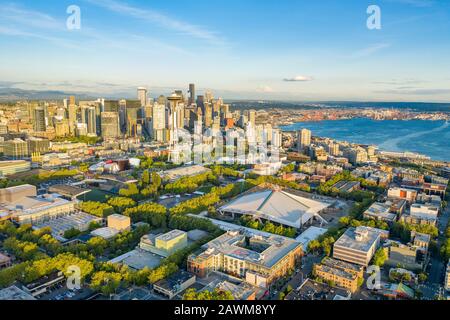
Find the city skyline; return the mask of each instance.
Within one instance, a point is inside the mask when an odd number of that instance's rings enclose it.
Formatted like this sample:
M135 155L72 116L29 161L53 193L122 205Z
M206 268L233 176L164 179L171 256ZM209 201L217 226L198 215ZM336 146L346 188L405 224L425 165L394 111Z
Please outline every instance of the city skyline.
M10 62L0 68L0 89L52 90L109 97L135 97L137 86L146 86L151 96L169 92L174 88L186 88L185 82L200 84L199 93L209 88L225 99L252 99L306 101L409 101L450 102L449 54L450 42L445 38L446 30L450 31L448 3L423 0L388 0L375 2L381 9L381 30L369 30L366 26L368 3L359 1L326 1L319 4L303 2L281 4L273 2L234 1L207 3L202 0L187 4L179 1L163 2L108 0L83 0L76 3L60 0L57 5L22 1L11 1L0 7L0 42L8 48L0 53L0 59ZM67 7L74 4L81 9L81 30L66 30Z

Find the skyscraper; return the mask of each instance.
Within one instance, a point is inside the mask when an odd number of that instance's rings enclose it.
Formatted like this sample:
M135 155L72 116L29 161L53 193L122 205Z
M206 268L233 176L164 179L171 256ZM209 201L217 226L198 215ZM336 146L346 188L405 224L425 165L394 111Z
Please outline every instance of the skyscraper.
M87 128L87 134L92 135L96 135L97 133L97 129L96 112L96 108L94 107L90 107L85 109L85 116Z
M307 129L303 129L297 132L297 142L298 150L299 152L303 152L305 149L311 145L311 131Z
M69 104L68 108L68 112L69 128L70 134L75 134L75 128L77 120L77 106L74 104ZM72 102L72 99L71 100Z
M252 125L254 128L256 125L256 111L254 110L250 110L249 113L249 121Z
M141 107L145 107L147 103L147 89L144 87L139 87L137 90L137 96L141 103Z
M120 136L119 121L118 113L116 112L102 112L101 115L102 138L116 138Z
M191 105L195 103L195 84L191 83L190 85L189 83L189 102L188 100L189 105Z
M160 142L164 142L165 140L166 122L166 108L164 104L158 104L158 103L153 106L152 125L152 135L153 139Z
M34 131L38 132L42 132L46 131L45 111L44 107L36 107L34 110Z

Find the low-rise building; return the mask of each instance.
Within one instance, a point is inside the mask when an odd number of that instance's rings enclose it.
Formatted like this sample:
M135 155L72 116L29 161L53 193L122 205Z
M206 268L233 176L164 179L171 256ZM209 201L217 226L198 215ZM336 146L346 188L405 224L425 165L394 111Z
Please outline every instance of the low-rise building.
M149 234L142 237L139 245L141 249L154 253L158 255L166 257L177 251L182 249L187 246L187 233L183 231L179 230L173 230L167 233L155 235L156 234Z
M387 222L392 223L396 221L398 217L403 211L406 205L406 200L396 199L398 200L383 202L385 203L377 202L373 203L363 214L364 218L378 220ZM402 204L398 203L401 202Z
M407 200L408 202L412 203L414 202L416 198L418 193L417 191L413 189L403 188L393 187L395 188L390 188L388 191L388 198L395 198Z
M364 266L368 266L380 243L382 236L382 230L368 227L359 227L355 228L348 228L344 234L334 243L333 250L333 256L334 258L346 261Z
M131 221L130 217L122 215L116 214L114 214L107 217L107 226L116 230L121 231L130 230L131 226Z
M165 279L160 280L155 283L153 287L154 291L167 297L171 299L185 290L196 282L196 276L190 273L181 270L172 275Z
M340 287L347 289L353 293L358 290L358 277L355 275L346 271L321 264L315 264L313 272L315 276L334 284Z
M0 205L0 211L8 213L12 220L13 220L20 224L31 223L31 224L62 216L71 214L75 212L75 202L66 200L61 198L56 194L44 194L46 195L34 196L26 196L11 202L6 202Z
M18 173L29 171L31 168L31 162L23 160L16 160L14 161L0 161L0 176L6 176Z
M350 300L351 296L351 292L347 289L330 286L324 283L320 283L308 278L297 288L289 293L285 298L285 300Z
M424 218L437 219L439 212L440 208L434 205L430 204L427 204L415 203L411 205L410 210L410 215L413 217Z
M0 300L8 300L12 301L27 300L36 300L36 298L27 292L21 289L14 285L7 288L3 289L0 290Z
M348 192L348 193L362 189L361 188L361 183L358 181L347 181L344 180L337 182L332 188L339 190L341 192Z
M266 288L275 280L286 275L290 271L294 269L297 262L302 254L301 244L292 239L274 235L268 236L264 236L256 235L242 231L230 231L203 245L199 252L193 254L188 257L188 271L192 272L200 277L204 277L214 271L219 271L244 280L254 286Z
M62 283L67 280L66 279L62 271L55 271L36 280L23 286L23 290L34 297L46 293L49 289L58 285Z
M423 192L429 195L437 195L441 197L442 200L443 198L444 200L445 196L447 185L434 183L424 183L422 187Z

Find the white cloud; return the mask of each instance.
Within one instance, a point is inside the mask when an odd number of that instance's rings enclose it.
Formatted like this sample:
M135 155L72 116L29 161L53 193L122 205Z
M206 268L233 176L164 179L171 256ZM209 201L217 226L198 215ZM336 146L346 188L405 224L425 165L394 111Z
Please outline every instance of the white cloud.
M310 76L307 76L299 75L292 78L284 78L283 81L290 82L303 82L310 81L314 80L314 78Z
M138 8L125 3L113 0L86 0L93 4L107 9L111 11L129 16L158 25L165 28L189 35L196 38L207 41L214 44L224 44L224 41L214 33L202 27L185 22L165 15L154 10Z
M64 23L63 20L59 21L53 17L49 15L45 14L41 12L29 10L19 7L13 4L9 4L0 6L0 20L3 22L7 21L10 23L17 23L23 26L27 26L35 28L46 29L60 29L64 27Z
M352 58L360 58L369 56L377 52L386 48L390 48L388 47L392 46L388 43L377 43L379 44L374 44L360 50L354 52L349 56Z
M257 92L267 93L271 93L274 92L273 88L269 86L265 85L262 85L257 88Z

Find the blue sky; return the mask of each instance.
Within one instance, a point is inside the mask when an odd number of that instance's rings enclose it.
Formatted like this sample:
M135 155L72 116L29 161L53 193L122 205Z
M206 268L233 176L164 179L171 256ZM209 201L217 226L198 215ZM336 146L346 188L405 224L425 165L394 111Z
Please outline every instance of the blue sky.
M277 99L305 101L318 100L411 101L450 101L450 1L426 0L320 0L277 0L213 0L89 0L11 1L5 0L0 7L0 85L32 89L57 89L69 91L83 91L101 95L134 94L136 86L147 86L154 95L170 92L172 88L186 89L188 83L195 82L200 91L207 88L226 98ZM366 26L367 6L377 4L381 9L382 30L369 30ZM66 20L69 15L65 11L70 4L81 8L81 30L66 30Z

